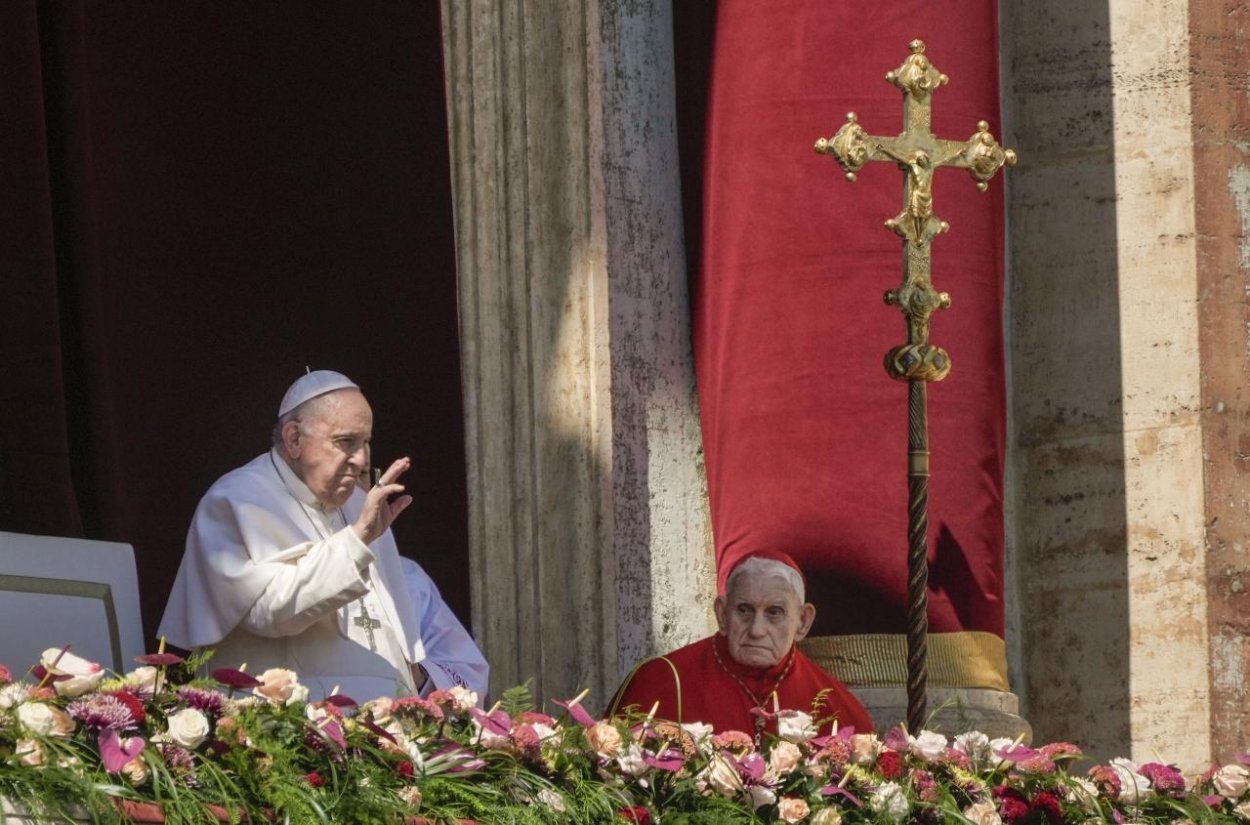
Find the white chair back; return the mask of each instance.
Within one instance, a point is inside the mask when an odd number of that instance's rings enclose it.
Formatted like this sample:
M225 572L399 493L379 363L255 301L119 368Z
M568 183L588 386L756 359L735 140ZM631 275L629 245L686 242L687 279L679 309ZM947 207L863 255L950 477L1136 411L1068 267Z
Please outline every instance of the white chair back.
M72 652L119 673L135 668L134 657L144 653L144 646L136 569L132 547L126 544L0 532L0 629L0 661L18 678L38 662L42 650L69 645Z

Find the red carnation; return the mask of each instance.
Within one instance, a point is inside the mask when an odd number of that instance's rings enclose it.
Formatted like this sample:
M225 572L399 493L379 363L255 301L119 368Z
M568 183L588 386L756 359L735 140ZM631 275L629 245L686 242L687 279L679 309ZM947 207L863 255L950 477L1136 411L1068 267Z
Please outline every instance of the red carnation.
M405 760L396 764L394 769L396 773L406 778L411 778L414 774L414 767L412 762Z
M304 776L305 780L313 787L322 787L325 783L324 778L316 771L311 771Z
M1025 820L1030 814L1032 809L1024 795L1018 790L1005 786L998 786L992 791L993 796L999 800L999 812L1004 821L1011 825Z
M884 751L878 758L877 765L878 769L884 778L888 780L892 780L901 777L904 771L902 757L898 752L892 751Z
M1034 795L1032 802L1033 809L1043 812L1050 823L1059 823L1063 821L1063 816L1059 800L1055 795L1049 792L1043 791Z
M134 721L132 726L137 727L144 722L146 715L143 702L133 694L126 690L122 690L111 694L129 708Z

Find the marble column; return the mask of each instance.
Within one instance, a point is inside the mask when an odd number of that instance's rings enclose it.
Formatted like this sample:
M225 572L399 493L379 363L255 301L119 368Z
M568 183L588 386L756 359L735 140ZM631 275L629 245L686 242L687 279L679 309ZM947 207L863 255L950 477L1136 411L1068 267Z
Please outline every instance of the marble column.
M553 6L536 0L446 0L443 15L457 244L468 468L473 628L492 666L493 691L529 680L538 700L592 690L591 706L602 707L629 666L658 649L673 647L710 632L714 575L692 366L677 166L670 9L668 4L592 0Z

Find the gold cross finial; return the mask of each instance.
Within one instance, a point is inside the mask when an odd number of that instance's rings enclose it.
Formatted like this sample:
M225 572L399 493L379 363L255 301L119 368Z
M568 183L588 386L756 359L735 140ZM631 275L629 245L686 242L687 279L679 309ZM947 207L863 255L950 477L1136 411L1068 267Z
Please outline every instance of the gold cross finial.
M872 161L894 162L905 175L902 210L884 223L904 241L904 282L900 288L886 292L885 301L902 309L907 322L908 342L886 355L886 371L898 380L942 380L950 370L950 360L945 351L928 343L929 318L936 309L950 306L950 296L931 287L930 241L950 227L935 215L933 201L933 173L943 166L967 169L982 192L999 169L1017 162L1014 151L1000 147L985 121L978 122L976 133L964 141L938 139L931 132L931 93L949 82L949 77L938 71L925 53L924 41L914 40L909 45L910 53L897 69L886 74L885 79L900 89L904 95L903 132L895 137L877 137L866 132L853 111L833 138L819 138L814 149L820 154L832 154L852 182L863 165Z

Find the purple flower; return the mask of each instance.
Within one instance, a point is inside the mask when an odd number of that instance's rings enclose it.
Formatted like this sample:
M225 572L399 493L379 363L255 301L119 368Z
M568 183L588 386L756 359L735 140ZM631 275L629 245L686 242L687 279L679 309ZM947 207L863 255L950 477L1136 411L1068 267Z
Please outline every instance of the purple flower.
M214 690L186 686L177 689L177 695L187 706L212 716L219 716L224 708L226 697Z
M97 731L114 730L123 730L137 726L139 721L128 704L113 694L93 694L73 701L67 708L70 715L86 727Z

